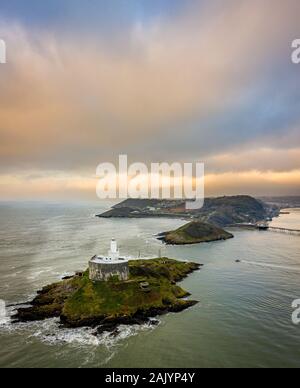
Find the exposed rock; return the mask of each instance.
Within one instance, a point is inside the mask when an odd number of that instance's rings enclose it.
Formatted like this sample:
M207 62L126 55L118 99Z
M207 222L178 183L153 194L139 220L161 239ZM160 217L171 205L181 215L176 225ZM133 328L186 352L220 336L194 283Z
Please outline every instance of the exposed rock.
M108 282L90 282L88 271L84 272L81 278L77 276L43 288L34 299L29 308L20 308L14 318L22 322L43 320L49 318L59 317L62 325L66 327L82 327L86 326L98 328L97 333L109 332L116 336L118 325L155 324L155 320L149 323L149 319L170 312L178 312L193 306L199 302L181 299L191 295L176 284L194 271L199 269L201 265L196 263L182 262L165 258L161 259L129 261L130 279L125 282L113 280ZM147 293L141 288L141 284L147 285Z

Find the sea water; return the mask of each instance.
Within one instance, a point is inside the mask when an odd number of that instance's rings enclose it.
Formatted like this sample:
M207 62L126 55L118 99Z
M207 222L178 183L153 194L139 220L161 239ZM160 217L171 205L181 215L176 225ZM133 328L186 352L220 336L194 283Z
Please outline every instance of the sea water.
M300 297L300 236L269 232L233 229L234 239L228 241L188 246L165 246L155 238L155 234L176 228L184 224L183 220L157 219L101 219L94 216L110 208L111 203L19 203L0 203L0 297L7 305L29 301L41 287L59 280L64 276L86 268L89 259L96 254L105 254L109 248L110 238L118 239L122 255L131 258L150 258L162 255L181 260L189 260L204 264L203 269L194 273L182 282L182 286L192 293L192 298L198 300L199 304L179 314L169 314L160 318L159 326L121 326L118 337L112 337L109 333L97 337L91 328L71 329L61 328L57 319L25 324L11 324L10 317L16 308L8 306L6 317L2 316L0 322L0 367L300 367L300 327L292 323L292 302ZM296 209L272 222L276 226L300 229L300 210Z

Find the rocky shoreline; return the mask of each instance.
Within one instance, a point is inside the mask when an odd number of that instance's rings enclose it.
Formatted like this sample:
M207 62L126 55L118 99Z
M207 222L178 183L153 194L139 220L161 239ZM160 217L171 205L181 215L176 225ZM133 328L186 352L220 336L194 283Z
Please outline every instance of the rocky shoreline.
M169 313L177 313L196 305L198 301L185 299L191 295L176 284L193 272L200 269L202 265L194 263L181 262L165 258L161 259L130 261L130 280L126 282L119 282L115 281L94 283L89 280L88 271L80 273L54 284L44 287L26 307L19 308L13 318L15 322L25 322L40 321L51 318L59 318L62 326L67 328L90 327L95 328L97 335L107 331L113 335L117 333L119 325L140 325L145 324L154 325L158 323L156 317ZM141 289L141 283L146 281L150 284L147 293Z

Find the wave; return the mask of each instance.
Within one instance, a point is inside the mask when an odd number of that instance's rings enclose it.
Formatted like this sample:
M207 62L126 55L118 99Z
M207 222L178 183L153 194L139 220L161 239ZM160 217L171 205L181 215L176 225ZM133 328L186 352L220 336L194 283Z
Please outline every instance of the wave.
M136 325L130 326L122 325L118 327L118 331L113 335L107 332L97 336L96 329L87 327L74 329L64 328L60 325L59 318L48 319L44 321L24 323L14 323L11 318L16 313L16 307L7 308L7 316L0 319L0 333L18 334L26 337L28 341L37 339L48 346L63 346L68 345L77 348L85 349L89 352L102 346L107 350L109 354L103 362L104 365L110 361L114 356L119 346L123 346L124 342L129 338L137 335L143 332L151 332L158 326L147 323L140 325Z
M241 263L263 267L267 268L278 269L282 269L284 270L296 272L300 272L300 267L298 266L287 266L270 263L264 262L249 261L245 260L241 260Z

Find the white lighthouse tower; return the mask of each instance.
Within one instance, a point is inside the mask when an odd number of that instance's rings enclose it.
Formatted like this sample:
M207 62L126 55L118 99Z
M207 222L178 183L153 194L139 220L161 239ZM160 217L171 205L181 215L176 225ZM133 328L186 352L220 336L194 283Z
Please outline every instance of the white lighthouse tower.
M89 262L89 277L93 282L102 281L108 281L113 278L117 278L121 281L127 281L129 278L129 265L128 260L120 257L120 252L116 240L112 238L109 252L107 257L99 256L94 256Z
M114 261L118 261L120 257L120 251L118 250L117 241L114 239L111 240L111 246L108 255L109 260Z

